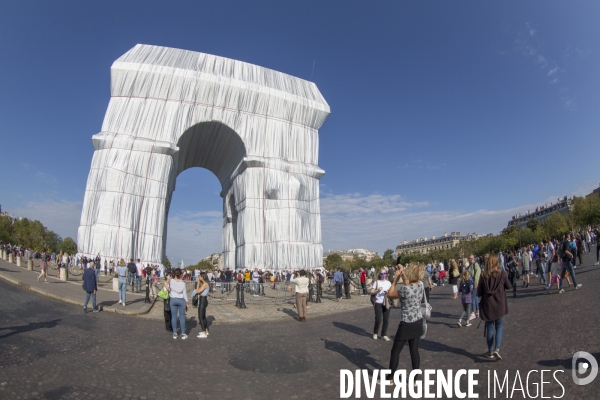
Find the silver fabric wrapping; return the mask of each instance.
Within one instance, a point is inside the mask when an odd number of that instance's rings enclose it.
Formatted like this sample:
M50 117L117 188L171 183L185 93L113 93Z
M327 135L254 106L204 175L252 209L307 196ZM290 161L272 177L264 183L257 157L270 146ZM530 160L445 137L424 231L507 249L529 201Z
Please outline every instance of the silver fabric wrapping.
M80 254L116 258L140 258L142 262L163 264L165 260L168 209L178 174L190 167L203 167L213 172L222 184L223 212L223 264L225 268L257 268L272 269L313 268L322 266L322 250L319 196L319 180L325 172L318 167L318 130L330 113L329 107L314 83L251 64L206 54L157 46L137 45L113 63L111 70L111 97L101 131L92 138L95 150L87 183L78 237L78 246Z

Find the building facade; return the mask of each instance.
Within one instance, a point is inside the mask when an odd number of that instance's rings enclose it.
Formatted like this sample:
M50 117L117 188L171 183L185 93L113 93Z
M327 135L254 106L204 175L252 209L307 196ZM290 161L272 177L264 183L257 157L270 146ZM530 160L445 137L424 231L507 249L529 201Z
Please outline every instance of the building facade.
M510 227L514 226L520 229L527 227L528 220L535 219L542 223L551 215L555 213L566 214L570 213L570 208L569 208L571 201L566 195L564 198L559 198L556 204L551 203L536 207L534 213L529 210L523 215L518 214L512 217L507 226Z
M367 261L371 261L374 258L379 257L378 252L371 251L366 249L356 248L357 249L337 250L331 250L324 254L323 260L325 261L327 257L332 254L339 254L343 260L351 260L356 256Z
M475 233L464 235L459 232L452 232L449 234L446 233L441 237L432 236L431 238L426 237L422 238L418 238L410 242L405 240L396 247L396 254L405 253L416 253L427 254L433 250L446 250L457 246L461 241L476 239L481 236Z

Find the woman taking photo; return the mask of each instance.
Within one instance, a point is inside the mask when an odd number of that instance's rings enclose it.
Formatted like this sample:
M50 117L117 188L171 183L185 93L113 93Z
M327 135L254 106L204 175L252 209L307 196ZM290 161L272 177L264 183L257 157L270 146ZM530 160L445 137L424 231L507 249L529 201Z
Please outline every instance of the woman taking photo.
M168 289L170 298L170 303L173 335L173 339L177 339L178 336L177 331L177 319L179 318L181 334L181 339L187 339L185 327L185 313L188 308L188 303L186 285L182 278L183 273L181 269L177 268L174 273L174 277L170 280Z
M449 278L449 282L452 286L453 292L453 299L457 299L458 297L458 283L460 276L460 269L455 260L454 259L450 260Z
M480 316L481 320L485 321L486 336L488 351L484 354L485 358L502 360L502 358L499 353L502 341L503 331L503 318L508 312L506 294L506 290L512 289L507 274L501 269L499 261L496 257L490 257L486 263L486 267L481 276L477 290L477 294L480 298Z
M400 264L388 295L389 299L400 299L401 316L391 353L389 367L392 377L397 369L399 362L399 356L404 346L408 343L411 357L412 369L420 369L420 358L418 349L420 336L423 336L423 323L421 311L421 305L424 295L424 288L421 282L424 274L425 265L415 263L411 263L404 269ZM401 278L404 284L398 291L396 286Z
M289 281L296 285L295 298L296 296L296 307L298 315L298 321L306 321L306 315L308 288L309 280L306 275L307 275L306 270L302 270L298 272L298 276L296 276Z
M207 338L209 334L208 329L208 325L206 317L206 309L208 305L209 281L207 274L205 272L201 272L198 276L196 288L196 293L200 294L199 295L198 302L198 320L202 329L197 338Z
M382 325L381 335L384 341L389 341L390 339L387 335L387 331L391 307L390 306L387 295L392 286L391 282L387 279L387 270L381 269L378 275L378 280L372 285L371 294L374 298L373 303L375 314L375 323L373 333L373 339L376 340L378 336L379 328Z

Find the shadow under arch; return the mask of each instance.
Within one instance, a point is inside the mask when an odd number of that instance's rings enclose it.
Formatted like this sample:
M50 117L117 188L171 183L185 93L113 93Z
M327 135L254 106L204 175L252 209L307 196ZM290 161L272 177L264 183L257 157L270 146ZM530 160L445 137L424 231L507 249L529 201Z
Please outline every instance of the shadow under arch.
M232 129L228 126L218 121L211 121L196 124L187 129L179 138L177 144L179 151L177 170L177 175L187 169L194 167L201 167L209 170L215 174L223 187L224 184L247 154L245 144L239 135Z

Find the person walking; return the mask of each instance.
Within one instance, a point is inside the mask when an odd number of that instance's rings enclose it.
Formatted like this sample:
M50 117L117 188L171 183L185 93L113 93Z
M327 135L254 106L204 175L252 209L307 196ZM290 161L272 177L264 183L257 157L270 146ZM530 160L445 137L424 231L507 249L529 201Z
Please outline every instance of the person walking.
M298 315L297 320L302 322L306 321L307 297L309 289L308 288L309 280L307 274L305 270L300 270L297 275L290 279L290 282L296 285L295 295L296 301L296 307Z
M464 326L468 327L472 325L470 321L472 301L474 288L474 284L470 274L469 270L465 268L462 273L459 284L458 291L461 295L462 311L461 315L457 323L459 327L463 327L462 322L463 316L465 320L465 324Z
M516 297L517 293L518 266L518 263L514 251L511 251L508 257L506 266L508 271L508 278L512 287L513 291L513 297Z
M82 287L86 294L85 300L83 306L84 313L87 313L87 305L91 296L92 300L93 312L98 312L96 303L97 281L96 271L93 269L93 265L94 264L90 263L90 267L85 270L83 274L83 283Z
M531 272L530 265L531 261L530 254L528 248L525 248L522 252L522 277L523 283L522 288L528 288L530 283L530 270Z
M199 333L197 337L200 338L207 338L209 334L207 321L206 314L206 309L208 305L208 297L210 282L208 277L205 272L201 272L197 278L196 291L199 295L198 302L198 320L202 329Z
M121 259L118 264L116 268L116 275L118 276L119 304L125 306L126 302L126 298L127 278L128 270L123 259Z
M365 269L361 267L359 270L360 272L360 282L362 290L362 294L363 296L368 294L367 291L366 287L366 283L367 273Z
M460 277L460 270L457 263L453 258L451 261L450 259L449 278L449 284L452 285L453 295L453 299L457 299L458 297L458 284Z
M501 360L500 350L503 336L503 327L504 317L508 312L506 291L511 289L511 284L507 274L501 269L499 261L496 257L489 257L479 282L477 289L477 295L481 298L480 307L480 316L481 320L485 321L485 328L488 351L483 355L489 359L496 359Z
M471 314L469 318L472 320L479 317L479 309L478 305L479 303L477 294L476 290L481 273L481 269L479 263L476 261L474 253L469 256L469 270L470 274L475 290L471 290L472 298L472 306L471 310L472 310Z
M345 297L345 299L351 299L350 290L351 279L349 271L344 271L343 274L343 282Z
M572 262L575 258L574 254L571 251L571 234L567 234L563 242L560 247L559 256L562 260L562 268L560 277L559 290L559 294L564 293L563 285L563 281L567 272L572 279L575 289L579 289L583 284L577 284L575 273Z
M177 331L177 320L178 318L180 323L181 339L187 339L185 319L185 313L188 308L188 302L186 286L185 282L182 281L182 270L178 268L174 270L174 275L170 282L168 290L170 298L171 317L173 334L173 339L177 339L178 336Z
M135 264L133 259L130 259L129 264L128 262L127 266L129 281L131 285L131 292L134 293L135 291L135 287L137 271L137 268Z
M47 273L48 265L45 259L45 257L42 257L40 264L40 275L38 276L38 280L39 282L41 278L44 277L45 283L48 283L47 277Z
M420 369L419 340L424 333L421 309L421 305L424 295L424 289L421 283L425 266L417 263L410 263L405 270L401 264L396 273L390 289L387 295L389 299L399 299L401 311L400 321L391 352L389 366L392 378L399 365L399 356L404 346L408 343L411 357L412 370ZM397 283L401 278L404 284L397 291Z
M372 285L371 294L374 298L373 303L375 315L375 324L373 330L373 339L377 341L380 325L381 327L381 336L385 341L389 341L390 339L387 335L391 306L387 296L392 284L388 279L387 272L385 269L381 269L378 275L378 280Z

